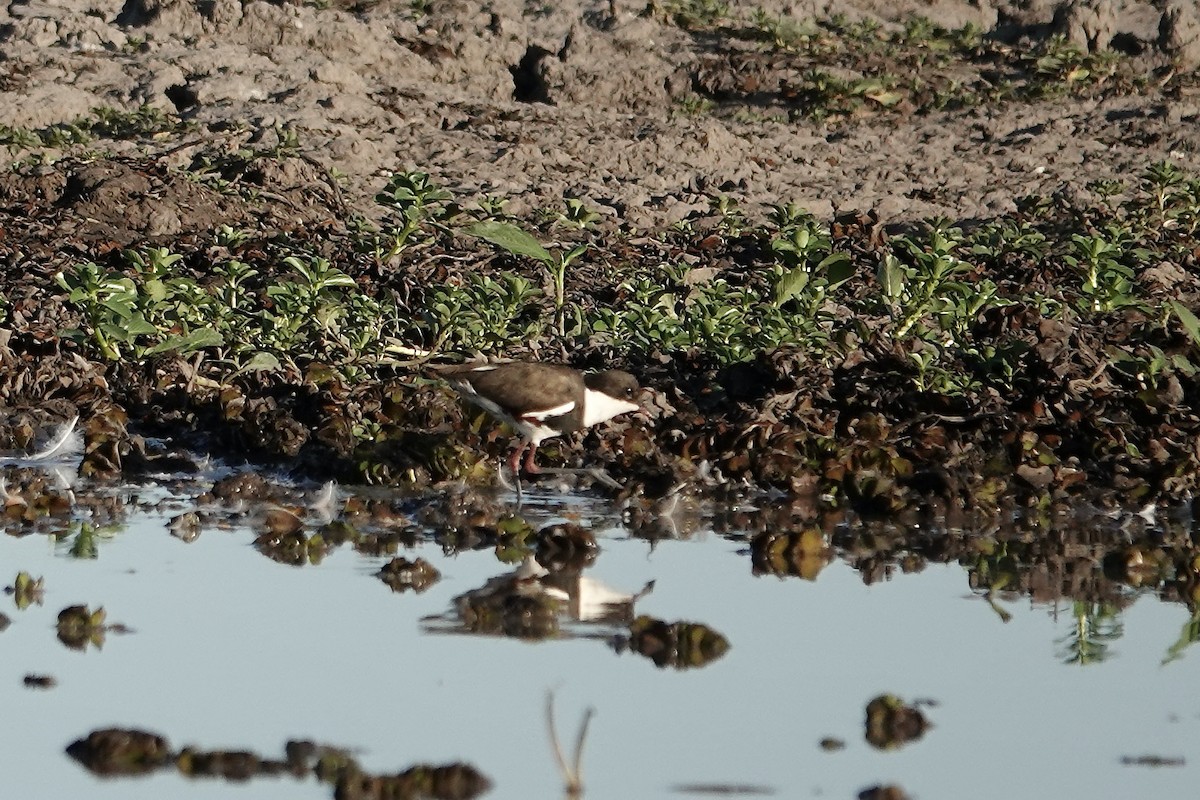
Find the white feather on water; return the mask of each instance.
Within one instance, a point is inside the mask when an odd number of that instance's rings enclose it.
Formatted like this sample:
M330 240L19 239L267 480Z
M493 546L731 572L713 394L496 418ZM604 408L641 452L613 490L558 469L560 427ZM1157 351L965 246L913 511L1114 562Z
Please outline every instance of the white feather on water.
M61 463L82 457L84 446L84 440L78 429L79 416L75 416L58 427L53 436L45 447L31 454L0 453L0 464L11 465Z

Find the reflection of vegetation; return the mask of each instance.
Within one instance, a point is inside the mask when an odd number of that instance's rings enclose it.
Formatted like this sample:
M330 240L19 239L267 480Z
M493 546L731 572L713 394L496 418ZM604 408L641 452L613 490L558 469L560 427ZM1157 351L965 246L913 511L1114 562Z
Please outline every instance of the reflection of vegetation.
M57 535L60 540L71 538L71 543L67 552L74 558L81 559L97 559L99 554L99 540L103 538L113 538L118 531L119 527L108 527L100 528L87 523L79 523L71 528L75 531L73 537L70 529Z
M1162 665L1170 663L1181 658L1185 649L1200 640L1200 610L1196 610L1188 621L1183 626L1178 640L1169 647L1166 655L1163 660Z
M929 725L923 713L914 705L907 705L899 698L893 695L879 695L871 700L866 707L866 728L865 737L872 746L885 750L894 749L921 738Z
M971 574L971 582L973 587L986 589L989 597L1000 591L1011 589L1020 585L1020 577L1018 573L1021 565L1020 556L1024 554L1019 542L996 541L990 538L980 538L976 545L978 553L970 564ZM1008 552L1011 544L1014 552Z
M1118 609L1106 603L1092 603L1084 601L1075 601L1072 605L1074 625L1068 633L1056 640L1063 663L1084 665L1103 662L1110 654L1110 644L1123 636L1123 626Z
M107 627L105 623L106 613L102 606L93 611L86 606L77 605L65 608L59 613L57 623L57 636L62 643L69 648L77 650L85 650L89 643L99 649L103 646Z
M293 515L289 515L294 519L294 528L289 530L281 530L276 527L259 534L256 538L254 544L261 553L276 562L293 566L319 565L330 548L320 533L307 533L299 529L303 522ZM281 517L291 513L283 510L275 513Z
M832 520L824 527L833 529L833 553L859 572L868 585L898 572L918 572L928 563L957 563L965 569L971 590L986 600L1004 623L1012 617L997 601L1012 601L1024 596L1039 605L1060 605L1063 599L1072 601L1071 629L1056 640L1056 656L1066 663L1093 664L1108 657L1112 643L1123 635L1122 610L1139 597L1154 596L1159 602L1184 604L1193 614L1165 655L1164 664L1179 658L1200 636L1200 561L1190 522L1161 518L1153 530L1131 541L1117 534L1113 520L1074 520L1070 525L1054 525L1034 513L986 536L968 530L909 528L894 522L866 522L839 529ZM750 540L770 540L769 532L788 525L786 508L777 513L762 513L753 525L741 520L738 531L764 529Z
M333 797L382 800L386 798L432 798L436 800L469 800L491 789L491 781L470 764L456 763L443 765L417 764L399 773L379 774L365 772L347 751L306 741L288 741L285 746L285 759L265 758L250 750L203 750L189 746L175 752L164 736L136 729L106 728L93 731L65 748L70 756L95 775L116 777L142 775L159 770L175 768L181 775L191 778L215 778L243 782L256 777L275 779L285 770L298 778L308 775L334 787Z
M779 577L798 576L807 580L814 580L831 558L831 552L820 528L807 528L801 531L765 531L755 536L751 541L752 570L755 575L771 574Z
M393 592L403 592L411 589L418 593L423 592L430 587L440 579L440 572L424 559L419 557L411 561L403 557L395 557L380 569L377 576L390 587Z
M6 588L6 592L12 593L17 609L23 610L34 604L41 605L44 598L44 580L41 576L35 579L27 572L21 570L16 577L13 586Z
M661 668L670 667L680 670L705 666L721 658L729 649L729 642L723 635L704 624L680 621L671 623L642 614L630 624L628 646L634 651L653 661L656 666Z

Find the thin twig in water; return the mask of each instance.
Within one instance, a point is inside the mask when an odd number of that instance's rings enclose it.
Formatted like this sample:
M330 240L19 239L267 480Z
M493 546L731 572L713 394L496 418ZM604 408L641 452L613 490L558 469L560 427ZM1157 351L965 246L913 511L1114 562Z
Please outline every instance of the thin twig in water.
M594 713L594 708L589 707L585 712L576 741L573 764L568 765L561 746L555 723L554 704L554 693L551 689L547 694L546 710L547 724L555 758L564 779L564 790L568 798L580 798L583 794L582 771L582 757L590 721Z

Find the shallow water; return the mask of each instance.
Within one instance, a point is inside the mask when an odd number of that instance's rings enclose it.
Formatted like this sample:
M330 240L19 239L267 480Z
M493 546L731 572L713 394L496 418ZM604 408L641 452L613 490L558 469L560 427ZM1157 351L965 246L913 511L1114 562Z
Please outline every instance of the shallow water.
M471 762L494 781L491 798L555 797L563 792L545 724L545 692L556 691L559 734L569 752L586 707L595 708L583 762L587 798L699 797L721 788L791 797L852 797L873 784L893 783L922 798L1187 796L1200 777L1200 699L1194 691L1200 649L1163 664L1190 613L1146 595L1120 613L1121 633L1102 662L1064 664L1064 642L1077 628L1069 599L1051 605L997 600L1009 621L969 589L964 568L940 564L867 586L857 572L837 558L813 581L752 576L745 543L703 531L687 540L635 540L604 501L540 496L521 510L534 526L563 514L591 525L602 552L585 576L630 595L654 580L653 590L636 601L636 613L704 623L728 638L730 650L712 663L688 670L658 669L649 659L612 646L621 624L564 622L569 638L535 642L457 633L452 599L514 569L488 549L447 555L430 540L400 554L432 562L443 578L423 593L394 593L373 575L387 560L340 547L318 565L285 566L260 556L247 527L207 528L190 544L167 534L166 520L191 502L183 496L174 508L136 510L124 528L99 540L96 559L71 557L70 543L39 534L0 537L0 585L22 570L45 579L44 603L19 611L10 597L0 602L13 624L0 635L0 705L7 723L0 732L3 796L117 798L328 798L334 790L312 778L257 778L245 784L186 778L171 770L140 778L96 778L64 754L65 745L95 729L123 725L163 734L174 748L245 749L280 759L285 741L305 738L350 749L366 770L394 773L416 763ZM864 740L864 706L882 692L917 702L933 725L920 740L879 751ZM107 634L102 649L69 650L54 636L57 611L77 603L100 606L132 632ZM1148 755L1187 760L1180 766L1127 766L1120 759ZM26 689L21 680L29 673L54 675L52 689ZM818 746L825 736L846 742L836 753Z

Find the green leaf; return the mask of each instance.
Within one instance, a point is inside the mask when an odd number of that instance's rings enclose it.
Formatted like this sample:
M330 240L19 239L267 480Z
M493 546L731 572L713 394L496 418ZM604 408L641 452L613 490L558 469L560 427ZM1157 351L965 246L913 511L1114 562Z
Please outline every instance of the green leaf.
M168 337L163 341L145 351L145 355L150 355L177 350L182 354L186 354L209 347L218 347L224 345L224 338L214 329L205 327L195 330L186 335L173 335Z
M1179 319L1185 330L1195 345L1200 346L1200 319L1189 309L1177 301L1172 300L1168 302L1173 312Z
M515 225L506 222L484 221L466 228L468 234L481 238L516 255L526 256L548 264L553 261L551 254L532 236Z
M149 299L157 303L163 301L167 296L167 292L166 287L163 281L156 279L152 279L145 282L143 286L143 291Z
M848 254L836 251L828 256L819 263L817 269L825 273L829 282L828 289L832 290L854 276L855 269L852 260Z
M258 372L263 371L274 371L279 369L281 365L280 361L275 355L265 352L256 352L246 363L242 368L242 371Z
M894 106L903 100L905 95L901 92L895 91L891 91L880 88L875 88L864 92L864 96L886 108Z
M131 338L140 335L150 335L158 333L158 328L149 322L139 313L130 317L126 323L125 328L125 333Z
M905 269L902 263L891 254L886 254L880 266L878 276L884 295L888 298L894 300L901 297L906 278Z
M1169 647L1166 655L1161 662L1164 665L1181 658L1185 649L1200 640L1200 612L1196 612L1183 626L1179 637L1176 642Z
M800 266L784 273L774 287L774 302L776 306L781 307L803 290L809 281L809 273Z
M100 305L112 312L118 317L122 319L126 319L131 317L133 313L133 299L127 296L116 296L107 298L101 301Z

